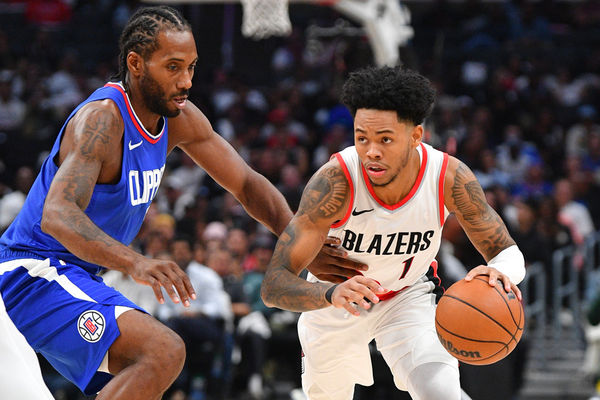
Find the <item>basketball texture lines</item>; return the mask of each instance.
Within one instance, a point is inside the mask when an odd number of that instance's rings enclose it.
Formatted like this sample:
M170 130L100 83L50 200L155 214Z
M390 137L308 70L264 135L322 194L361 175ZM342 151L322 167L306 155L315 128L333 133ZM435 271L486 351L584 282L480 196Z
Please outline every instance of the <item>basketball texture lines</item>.
M447 351L462 362L474 365L485 365L494 363L502 359L512 352L520 340L524 329L525 316L521 303L512 291L507 293L500 282L493 287L488 284L488 275L479 275L469 282L462 280L452 285L441 298L437 306L435 322L436 330L440 341Z

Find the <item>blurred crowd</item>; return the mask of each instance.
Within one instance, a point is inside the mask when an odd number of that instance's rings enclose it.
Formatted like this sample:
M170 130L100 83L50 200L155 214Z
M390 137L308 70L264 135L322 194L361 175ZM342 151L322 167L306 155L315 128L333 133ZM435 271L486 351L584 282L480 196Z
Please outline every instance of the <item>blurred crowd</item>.
M450 1L407 2L412 14L413 40L400 51L404 64L431 78L439 94L432 117L426 122L426 141L469 164L485 190L489 202L502 216L529 263L541 262L549 268L553 250L569 245L580 246L600 225L600 103L600 3L592 1L508 2ZM185 371L169 393L171 399L231 398L235 397L270 398L299 386L300 351L295 332L296 315L266 308L259 297L260 284L276 238L247 215L241 205L181 152L171 153L158 195L133 246L146 256L173 259L188 273L200 297L189 310L172 304L158 305L150 288L138 285L116 271L108 271L103 278L179 333L189 346ZM228 4L231 16L212 5L186 5L181 8L194 27L201 60L190 97L207 115L215 130L230 142L250 165L275 184L295 211L307 178L335 152L353 143L352 115L338 102L339 89L351 70L373 63L367 40L361 37L306 38L305 29L309 24L332 25L340 15L325 7L290 5L294 31L290 37L267 39L252 57L244 57L243 47L258 49L257 44L241 37L231 18L240 20L241 7ZM75 106L116 72L117 37L138 1L8 0L0 5L0 232L6 228L19 210L38 169L66 117ZM440 259L447 286L483 261L453 218L447 219ZM70 390L55 377L56 398L70 398ZM218 46L220 42L234 45L228 50ZM203 33L218 32L216 39Z

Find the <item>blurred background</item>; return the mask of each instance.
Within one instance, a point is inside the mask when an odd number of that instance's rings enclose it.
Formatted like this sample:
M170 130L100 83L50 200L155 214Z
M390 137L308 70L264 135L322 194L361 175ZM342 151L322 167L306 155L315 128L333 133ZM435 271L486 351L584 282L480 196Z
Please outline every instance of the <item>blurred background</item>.
M465 162L475 172L491 205L499 212L525 256L529 275L521 285L527 317L525 335L513 353L499 363L485 367L460 366L462 387L474 400L595 399L600 368L600 236L600 1L548 1L344 0L341 4L291 1L284 14L272 13L280 23L282 14L291 18L288 33L257 40L241 34L245 10L239 1L168 2L182 11L193 27L200 57L189 98L207 115L215 130L233 145L245 160L277 186L295 211L307 178L334 153L353 143L352 116L338 101L341 86L352 70L382 62L403 64L430 78L439 93L433 114L426 122L425 141ZM295 330L297 314L265 308L258 291L276 239L246 214L241 206L179 150L170 154L160 190L133 245L143 255L173 259L191 275L197 292L206 294L191 311L157 303L150 288L137 285L121 273L107 272L104 279L182 335L189 349L185 371L164 398L169 399L300 399L300 349ZM133 11L147 2L111 0L5 0L0 3L0 232L6 228L19 210L37 172L63 122L73 108L117 71L118 35ZM483 261L452 216L446 222L439 259L443 285L447 287ZM376 384L369 388L357 387L355 399L409 399L407 395L396 390L382 358L372 350ZM45 379L57 399L86 399L41 359Z

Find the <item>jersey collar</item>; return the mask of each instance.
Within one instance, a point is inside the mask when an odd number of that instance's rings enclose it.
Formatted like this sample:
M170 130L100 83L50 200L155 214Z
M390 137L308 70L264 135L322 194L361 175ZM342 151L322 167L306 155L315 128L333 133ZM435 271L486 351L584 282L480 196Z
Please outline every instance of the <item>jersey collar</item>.
M137 116L131 104L130 100L126 91L124 87L121 82L110 82L105 85L105 87L111 87L116 89L120 92L123 97L130 117L134 125L143 138L149 142L153 144L157 143L160 139L165 130L167 123L166 119L163 115L163 125L161 130L158 134L154 135L147 131Z

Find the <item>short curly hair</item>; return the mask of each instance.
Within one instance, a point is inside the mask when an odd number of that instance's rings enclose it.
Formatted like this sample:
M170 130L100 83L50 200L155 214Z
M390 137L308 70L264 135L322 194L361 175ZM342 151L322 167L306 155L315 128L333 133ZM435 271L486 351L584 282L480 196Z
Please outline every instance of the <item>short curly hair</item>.
M435 99L435 90L428 79L414 71L400 67L369 67L351 73L348 79L343 86L341 98L342 102L350 111L354 117L358 109L368 109L396 111L399 120L411 121L415 125L422 124L427 116L431 113Z

